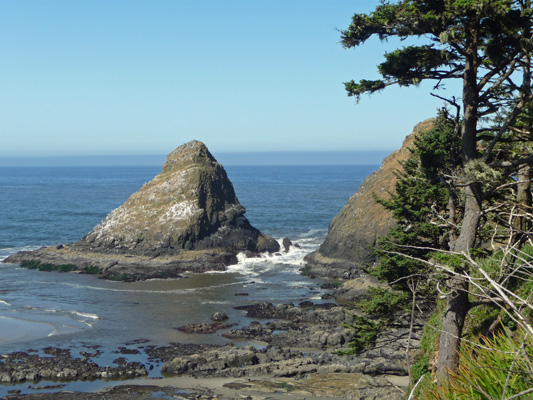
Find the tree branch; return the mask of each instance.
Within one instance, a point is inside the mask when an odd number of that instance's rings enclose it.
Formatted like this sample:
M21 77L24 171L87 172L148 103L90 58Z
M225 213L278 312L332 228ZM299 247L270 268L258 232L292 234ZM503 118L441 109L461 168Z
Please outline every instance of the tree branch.
M507 130L511 124L515 121L525 104L533 98L531 95L520 99L520 100L511 113L506 119L493 139L489 144L485 150L483 155L480 159L484 162L486 162L492 150L497 143L501 137Z
M533 163L533 155L531 156L522 158L514 160L508 161L503 161L495 162L488 165L492 168L503 167L503 168L520 166L520 165Z

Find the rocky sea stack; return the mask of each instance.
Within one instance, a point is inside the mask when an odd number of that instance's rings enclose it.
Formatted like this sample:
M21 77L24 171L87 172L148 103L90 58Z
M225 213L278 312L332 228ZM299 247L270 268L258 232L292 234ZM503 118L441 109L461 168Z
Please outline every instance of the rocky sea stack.
M245 208L239 203L233 187L224 169L210 153L205 145L198 141L191 141L179 147L168 156L161 173L128 198L126 202L111 213L80 241L71 244L45 248L30 252L20 252L8 258L3 262L15 263L24 262L27 266L43 269L51 269L55 266L74 266L77 270L103 273L107 277L131 280L158 277L177 277L183 271L203 272L209 270L223 270L227 264L236 263L236 255L243 251L256 253L265 252L275 252L279 250L278 242L255 229L244 216Z
M416 125L412 133L406 137L401 148L385 158L381 166L377 171L366 178L358 190L348 201L337 216L333 218L330 224L327 237L318 250L308 255L305 259L308 264L309 273L314 276L348 279L358 277L363 266L374 262L375 258L372 248L375 244L378 237L386 234L394 224L393 216L382 206L376 202L376 197L388 198L389 192L393 191L396 180L396 171L401 168L401 163L409 157L410 153L409 149L418 133L429 130L433 125L433 120L429 119Z

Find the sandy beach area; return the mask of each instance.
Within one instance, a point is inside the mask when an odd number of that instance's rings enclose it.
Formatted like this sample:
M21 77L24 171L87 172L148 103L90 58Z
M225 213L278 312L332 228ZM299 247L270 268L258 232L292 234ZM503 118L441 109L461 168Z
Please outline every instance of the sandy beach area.
M185 390L192 389L198 392L204 392L221 399L238 399L242 398L259 399L282 399L302 400L306 399L323 400L329 400L343 398L357 398L357 393L362 389L370 389L375 383L372 378L359 374L329 373L331 374L315 374L302 379L285 378L275 377L267 375L253 378L196 378L188 376L170 377L158 380L150 379L141 379L135 380L134 385L141 385L180 388ZM408 377L382 376L381 378L397 388L398 394L406 392L408 384Z

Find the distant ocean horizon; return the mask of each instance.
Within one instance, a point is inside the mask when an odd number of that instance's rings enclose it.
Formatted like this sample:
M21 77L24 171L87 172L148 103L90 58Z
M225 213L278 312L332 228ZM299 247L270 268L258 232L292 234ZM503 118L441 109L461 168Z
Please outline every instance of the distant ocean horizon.
M212 153L222 165L243 166L257 166L324 165L379 165L385 157L390 154L393 150L371 150L367 151L290 151L268 152L228 152ZM67 167L128 166L162 166L166 158L162 153L155 155L101 155L30 157L0 157L0 167L59 167L63 166Z

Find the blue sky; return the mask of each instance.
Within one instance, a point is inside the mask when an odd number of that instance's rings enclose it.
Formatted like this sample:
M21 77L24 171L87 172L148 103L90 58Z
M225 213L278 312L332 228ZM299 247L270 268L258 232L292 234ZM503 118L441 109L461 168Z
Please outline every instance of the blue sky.
M0 157L44 157L92 155L167 154L179 145L192 139L204 141L213 153L279 151L356 151L397 149L415 124L434 115L441 102L429 95L431 85L423 85L419 88L391 88L381 94L366 97L358 104L346 95L342 82L362 78L377 78L376 67L385 51L405 44L393 41L381 43L376 39L355 50L341 48L337 29L347 28L353 13L371 11L379 1L353 0L153 0L149 1L101 0L0 0L0 50Z

